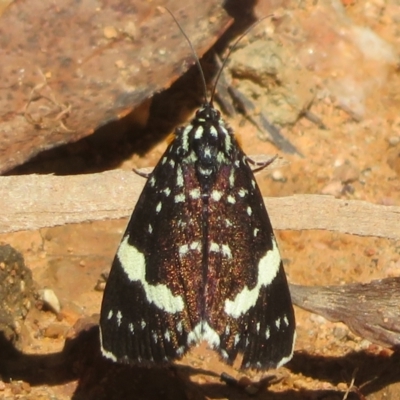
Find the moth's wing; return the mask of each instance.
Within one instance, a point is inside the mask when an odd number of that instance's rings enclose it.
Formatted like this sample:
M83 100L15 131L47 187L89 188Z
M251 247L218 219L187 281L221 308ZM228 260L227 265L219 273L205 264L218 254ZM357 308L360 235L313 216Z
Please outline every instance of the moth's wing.
M233 362L239 352L243 353L242 368L266 369L280 366L291 358L295 336L295 319L289 291L279 252L268 215L259 189L243 152L238 147L230 162L223 165L215 183L210 197L208 235L210 245L206 293L207 302L206 306L208 323L220 336L219 352L226 361ZM223 193L222 198L215 193Z
M180 142L176 138L165 153L148 180L135 208L112 265L103 298L100 321L100 335L102 351L105 356L115 361L130 363L141 362L167 362L181 357L188 348L187 335L199 321L199 298L197 290L202 286L201 225L201 208L200 199L190 195L195 180L193 167L183 165L176 159Z

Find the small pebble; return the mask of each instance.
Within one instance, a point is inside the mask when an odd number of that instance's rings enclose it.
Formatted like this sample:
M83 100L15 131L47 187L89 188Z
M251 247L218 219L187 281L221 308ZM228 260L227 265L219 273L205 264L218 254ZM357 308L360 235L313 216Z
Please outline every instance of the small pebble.
M286 182L287 179L283 174L281 170L274 170L271 175L271 176L274 181L285 182Z
M397 146L400 142L400 137L398 136L392 136L388 138L388 142L390 146Z
M40 296L45 306L46 306L57 314L60 312L61 308L60 303L58 298L52 289L46 288L39 291Z

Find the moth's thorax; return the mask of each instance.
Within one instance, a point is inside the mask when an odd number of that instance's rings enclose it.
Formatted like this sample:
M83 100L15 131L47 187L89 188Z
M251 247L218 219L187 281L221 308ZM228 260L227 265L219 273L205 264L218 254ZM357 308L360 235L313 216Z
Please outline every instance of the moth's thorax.
M221 166L229 162L236 147L232 146L233 139L235 140L231 131L220 116L220 112L214 108L209 104L204 104L196 113L195 117L188 126L183 129L180 133L181 145L183 158L181 162L193 164L200 184L206 190L211 186Z

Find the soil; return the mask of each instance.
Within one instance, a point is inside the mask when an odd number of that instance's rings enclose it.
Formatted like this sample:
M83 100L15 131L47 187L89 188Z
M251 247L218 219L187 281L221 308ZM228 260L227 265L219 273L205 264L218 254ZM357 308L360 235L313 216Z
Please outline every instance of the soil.
M14 358L7 358L0 382L0 399L244 399L253 394L262 399L400 399L400 365L398 353L381 347L353 334L344 324L330 322L320 316L296 308L297 340L293 360L275 372L242 371L221 362L216 354L202 344L170 368L135 368L114 365L102 359L99 353L96 327L101 301L101 276L108 271L128 220L89 223L1 235L0 240L21 252L38 288L52 288L61 303L59 314L36 303L27 315ZM268 103L280 103L288 120L275 107L271 122L282 126L281 132L302 154L281 154L288 164L256 176L263 195L279 197L302 193L330 194L342 199L358 199L377 204L400 205L400 78L398 64L400 5L395 1L375 1L366 2L342 1L343 9L335 14L331 8L306 2L303 9L297 9L277 23L269 22L238 50L243 50L247 44L261 39L267 29L274 29L272 38L292 50L280 55L282 66L271 81L249 77L249 71L241 72L233 65L228 70L235 85L268 115ZM337 285L354 282L365 282L390 276L400 276L400 245L393 240L371 237L361 237L325 231L275 231L289 282L308 285ZM184 119L194 96L187 88L194 72L190 73L152 103L153 108L142 107L134 114L147 121L147 127L114 140L111 134L49 152L23 168L25 173L62 172L75 171L78 164L81 173L108 168L111 159L120 168L128 169L154 166L168 144L153 132L163 123L161 109L180 108L174 117ZM278 150L248 118L238 114L226 119L239 137L246 154L276 154ZM323 127L304 117L306 110L323 122ZM222 372L233 377L229 384L220 380ZM119 160L118 155L127 153L127 148L134 149L128 157ZM297 97L295 103L288 101L285 92ZM296 24L297 40L293 40L293 20ZM382 43L371 40L371 34L381 38ZM355 39L370 40L361 45ZM284 86L296 80L296 86ZM325 11L330 18L321 19ZM374 57L366 51L376 51ZM296 55L296 65L290 62ZM360 34L361 27L368 33Z

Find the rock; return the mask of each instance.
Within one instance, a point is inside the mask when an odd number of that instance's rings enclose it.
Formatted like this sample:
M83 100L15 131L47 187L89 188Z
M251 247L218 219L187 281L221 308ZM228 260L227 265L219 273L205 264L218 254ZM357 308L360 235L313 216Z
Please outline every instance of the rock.
M35 290L30 269L25 266L24 260L22 255L9 245L4 244L0 246L0 330L3 334L5 339L15 345L18 345L21 327L25 318L35 299Z

